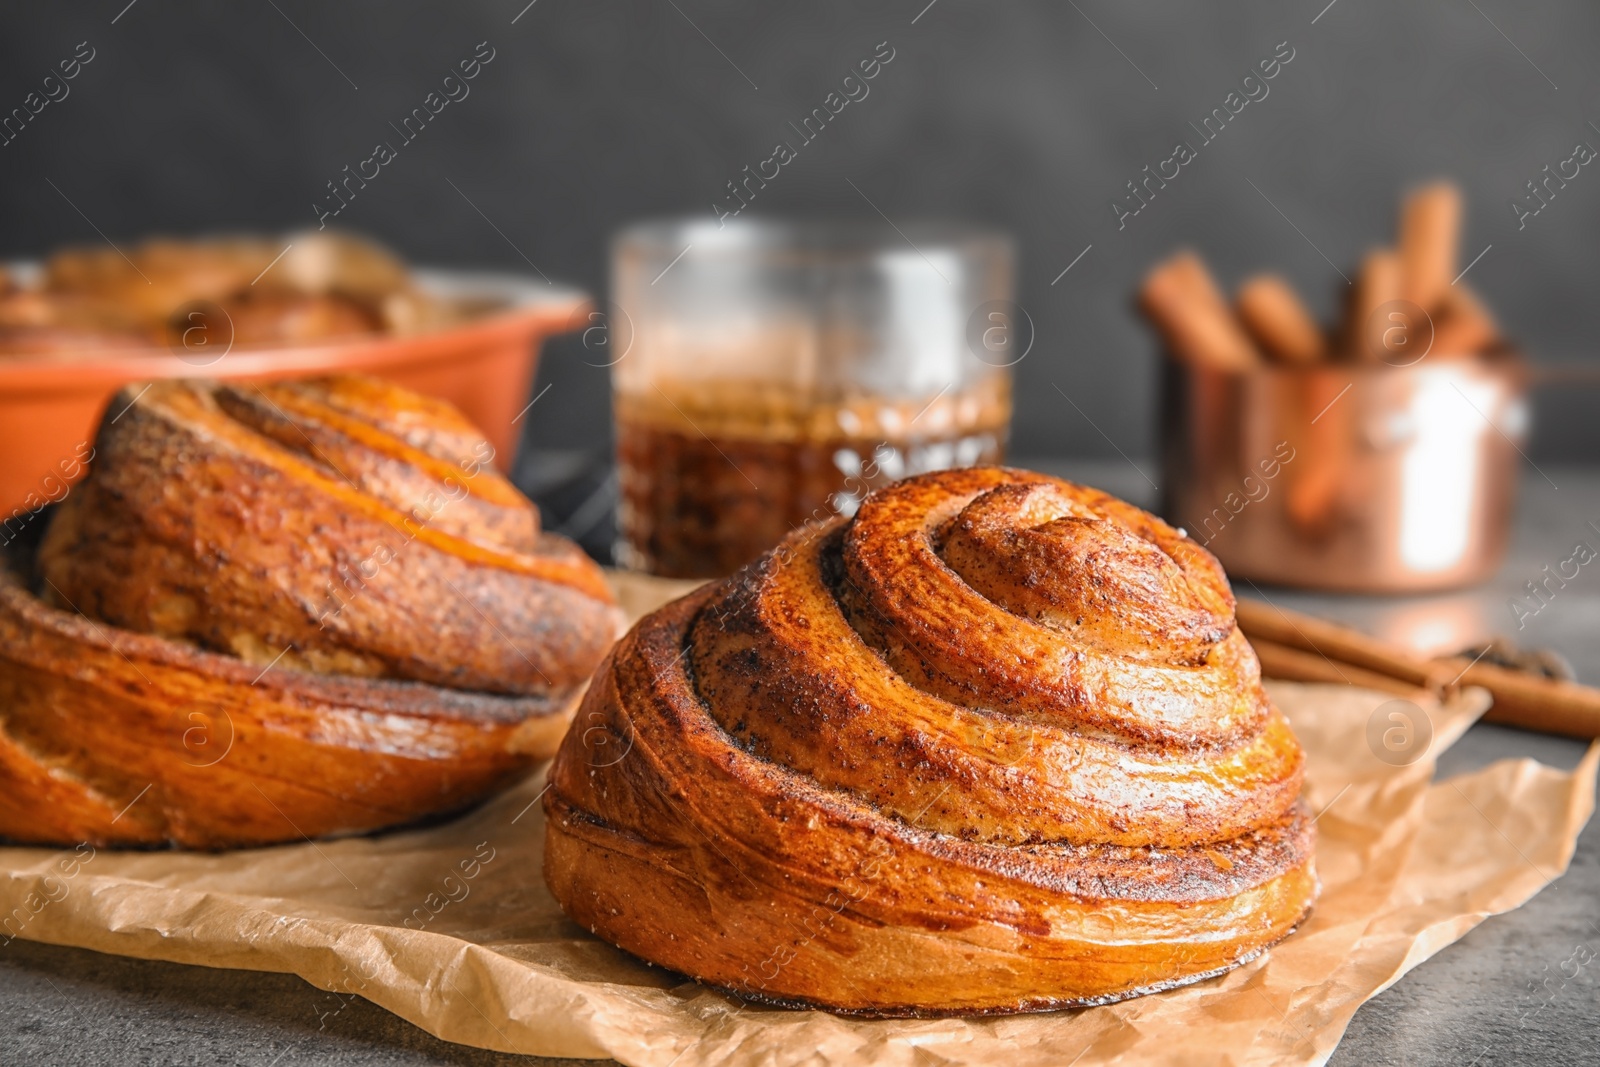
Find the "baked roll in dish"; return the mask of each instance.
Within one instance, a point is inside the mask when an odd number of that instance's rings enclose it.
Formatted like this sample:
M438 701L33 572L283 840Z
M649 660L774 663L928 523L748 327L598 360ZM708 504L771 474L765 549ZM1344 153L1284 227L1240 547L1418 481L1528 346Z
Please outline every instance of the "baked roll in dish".
M1004 1013L1110 1002L1214 976L1257 956L1293 930L1316 898L1311 819L1299 800L1304 756L1286 721L1260 687L1258 661L1234 622L1234 601L1220 565L1201 547L1155 517L1096 490L1018 470L978 468L913 477L868 497L855 517L801 530L732 578L682 598L640 621L603 662L554 763L549 793L545 879L569 916L604 939L653 962L754 1000L877 1015Z
M59 503L37 545L9 545L0 572L0 837L20 842L232 847L372 830L463 807L505 785L556 749L581 687L621 626L602 572L566 539L540 532L537 510L494 470L490 445L451 407L377 380L347 377L260 385L171 381L127 387L108 407L86 478Z
M242 349L317 344L386 334L411 335L454 324L483 309L427 290L410 276L403 263L385 248L351 235L311 230L282 238L226 236L179 240L153 238L124 251L106 247L66 248L50 256L40 272L0 270L0 356L70 359L88 352L146 351L154 346L194 354L230 347Z

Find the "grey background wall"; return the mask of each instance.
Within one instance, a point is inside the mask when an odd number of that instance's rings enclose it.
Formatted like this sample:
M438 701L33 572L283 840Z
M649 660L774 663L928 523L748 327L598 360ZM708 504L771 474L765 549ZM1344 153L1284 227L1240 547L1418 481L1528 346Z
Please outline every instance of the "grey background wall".
M1228 283L1264 266L1282 270L1327 314L1361 251L1391 237L1398 190L1427 176L1453 175L1470 195L1465 258L1489 248L1468 277L1539 363L1593 362L1600 311L1592 297L1600 261L1600 172L1589 166L1521 229L1508 201L1580 141L1600 148L1600 6L1576 0L1530 6L1497 0L1404 4L1359 0L1215 4L935 0L743 4L712 0L376 3L251 0L223 5L101 1L9 9L0 36L0 111L10 111L85 40L95 59L0 155L0 256L38 255L63 242L216 229L313 226L325 183L356 163L484 40L494 61L335 221L383 239L417 261L530 269L602 292L608 234L638 216L710 212L728 181L756 162L883 40L896 58L759 198L754 210L874 218L854 184L894 220L961 216L1008 229L1020 240L1021 300L1037 325L1037 345L1019 367L1016 451L1081 455L1148 454L1154 446L1155 343L1128 306L1133 285L1149 263L1180 242L1200 248ZM1121 230L1110 204L1144 166L1160 160L1281 41L1295 52L1269 89ZM554 383L530 431L539 443L605 446L606 372L584 365L570 342L554 346L542 379ZM1542 390L1533 453L1538 458L1592 459L1600 450L1595 390ZM1104 435L1049 386L1068 392Z

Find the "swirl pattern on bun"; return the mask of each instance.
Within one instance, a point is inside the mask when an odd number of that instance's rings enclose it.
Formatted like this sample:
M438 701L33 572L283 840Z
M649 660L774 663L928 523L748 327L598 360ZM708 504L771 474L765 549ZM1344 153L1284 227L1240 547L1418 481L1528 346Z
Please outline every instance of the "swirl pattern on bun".
M1161 520L1096 490L1027 472L983 467L918 476L872 495L854 517L803 530L729 580L697 591L642 620L604 661L552 769L545 878L569 915L608 940L651 961L754 999L884 1015L1005 1012L1108 1002L1213 976L1256 956L1294 929L1315 898L1311 822L1299 800L1304 757L1287 723L1262 690L1256 658L1234 623L1232 593L1213 556Z
M110 404L87 478L58 505L35 551L8 548L0 574L0 837L30 842L156 844L217 848L370 830L461 807L506 784L555 749L578 693L619 628L620 617L600 570L567 540L540 532L537 510L494 469L488 442L452 408L376 379L343 377L262 385L169 381L127 388Z

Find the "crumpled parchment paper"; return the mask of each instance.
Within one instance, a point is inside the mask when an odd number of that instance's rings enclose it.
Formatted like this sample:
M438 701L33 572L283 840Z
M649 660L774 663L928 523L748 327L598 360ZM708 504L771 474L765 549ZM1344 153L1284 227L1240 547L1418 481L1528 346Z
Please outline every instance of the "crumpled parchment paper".
M1308 798L1318 817L1317 863L1324 891L1309 921L1262 960L1198 985L1105 1007L994 1019L871 1021L747 1006L632 958L565 919L541 880L543 771L508 793L454 821L382 835L214 855L0 847L0 942L16 937L174 962L296 973L323 990L316 1011L335 1015L350 996L363 996L446 1040L535 1056L614 1057L629 1065L773 1064L867 1065L990 1064L1320 1064L1328 1058L1357 1007L1490 915L1519 906L1564 871L1593 805L1599 744L1568 774L1526 760L1504 761L1446 782L1433 782L1434 757L1464 732L1488 701L1482 690L1425 710L1434 736L1427 748L1379 759L1387 717L1369 732L1369 721L1392 696L1342 687L1272 683L1271 689L1308 751ZM624 602L635 615L661 596L624 588Z

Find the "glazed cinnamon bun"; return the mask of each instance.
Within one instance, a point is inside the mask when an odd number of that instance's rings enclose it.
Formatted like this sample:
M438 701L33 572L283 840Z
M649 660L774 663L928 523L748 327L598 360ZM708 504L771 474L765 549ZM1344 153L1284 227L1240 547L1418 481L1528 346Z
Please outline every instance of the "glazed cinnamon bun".
M1316 897L1311 821L1299 800L1304 758L1288 724L1263 691L1254 654L1234 623L1234 601L1221 567L1201 546L1153 516L1093 489L1022 471L981 468L917 476L872 495L854 517L800 530L759 561L644 618L603 662L555 762L547 795L546 881L568 914L587 929L643 958L754 1000L881 1015L998 1013L1104 1003L1213 977L1258 955L1294 929Z
M0 836L14 841L231 847L371 830L462 807L507 784L555 750L581 687L621 625L602 572L569 541L540 531L537 510L494 469L490 445L453 408L375 379L343 377L261 385L173 381L127 387L109 406L86 478L58 504L37 546L8 546L0 573Z

